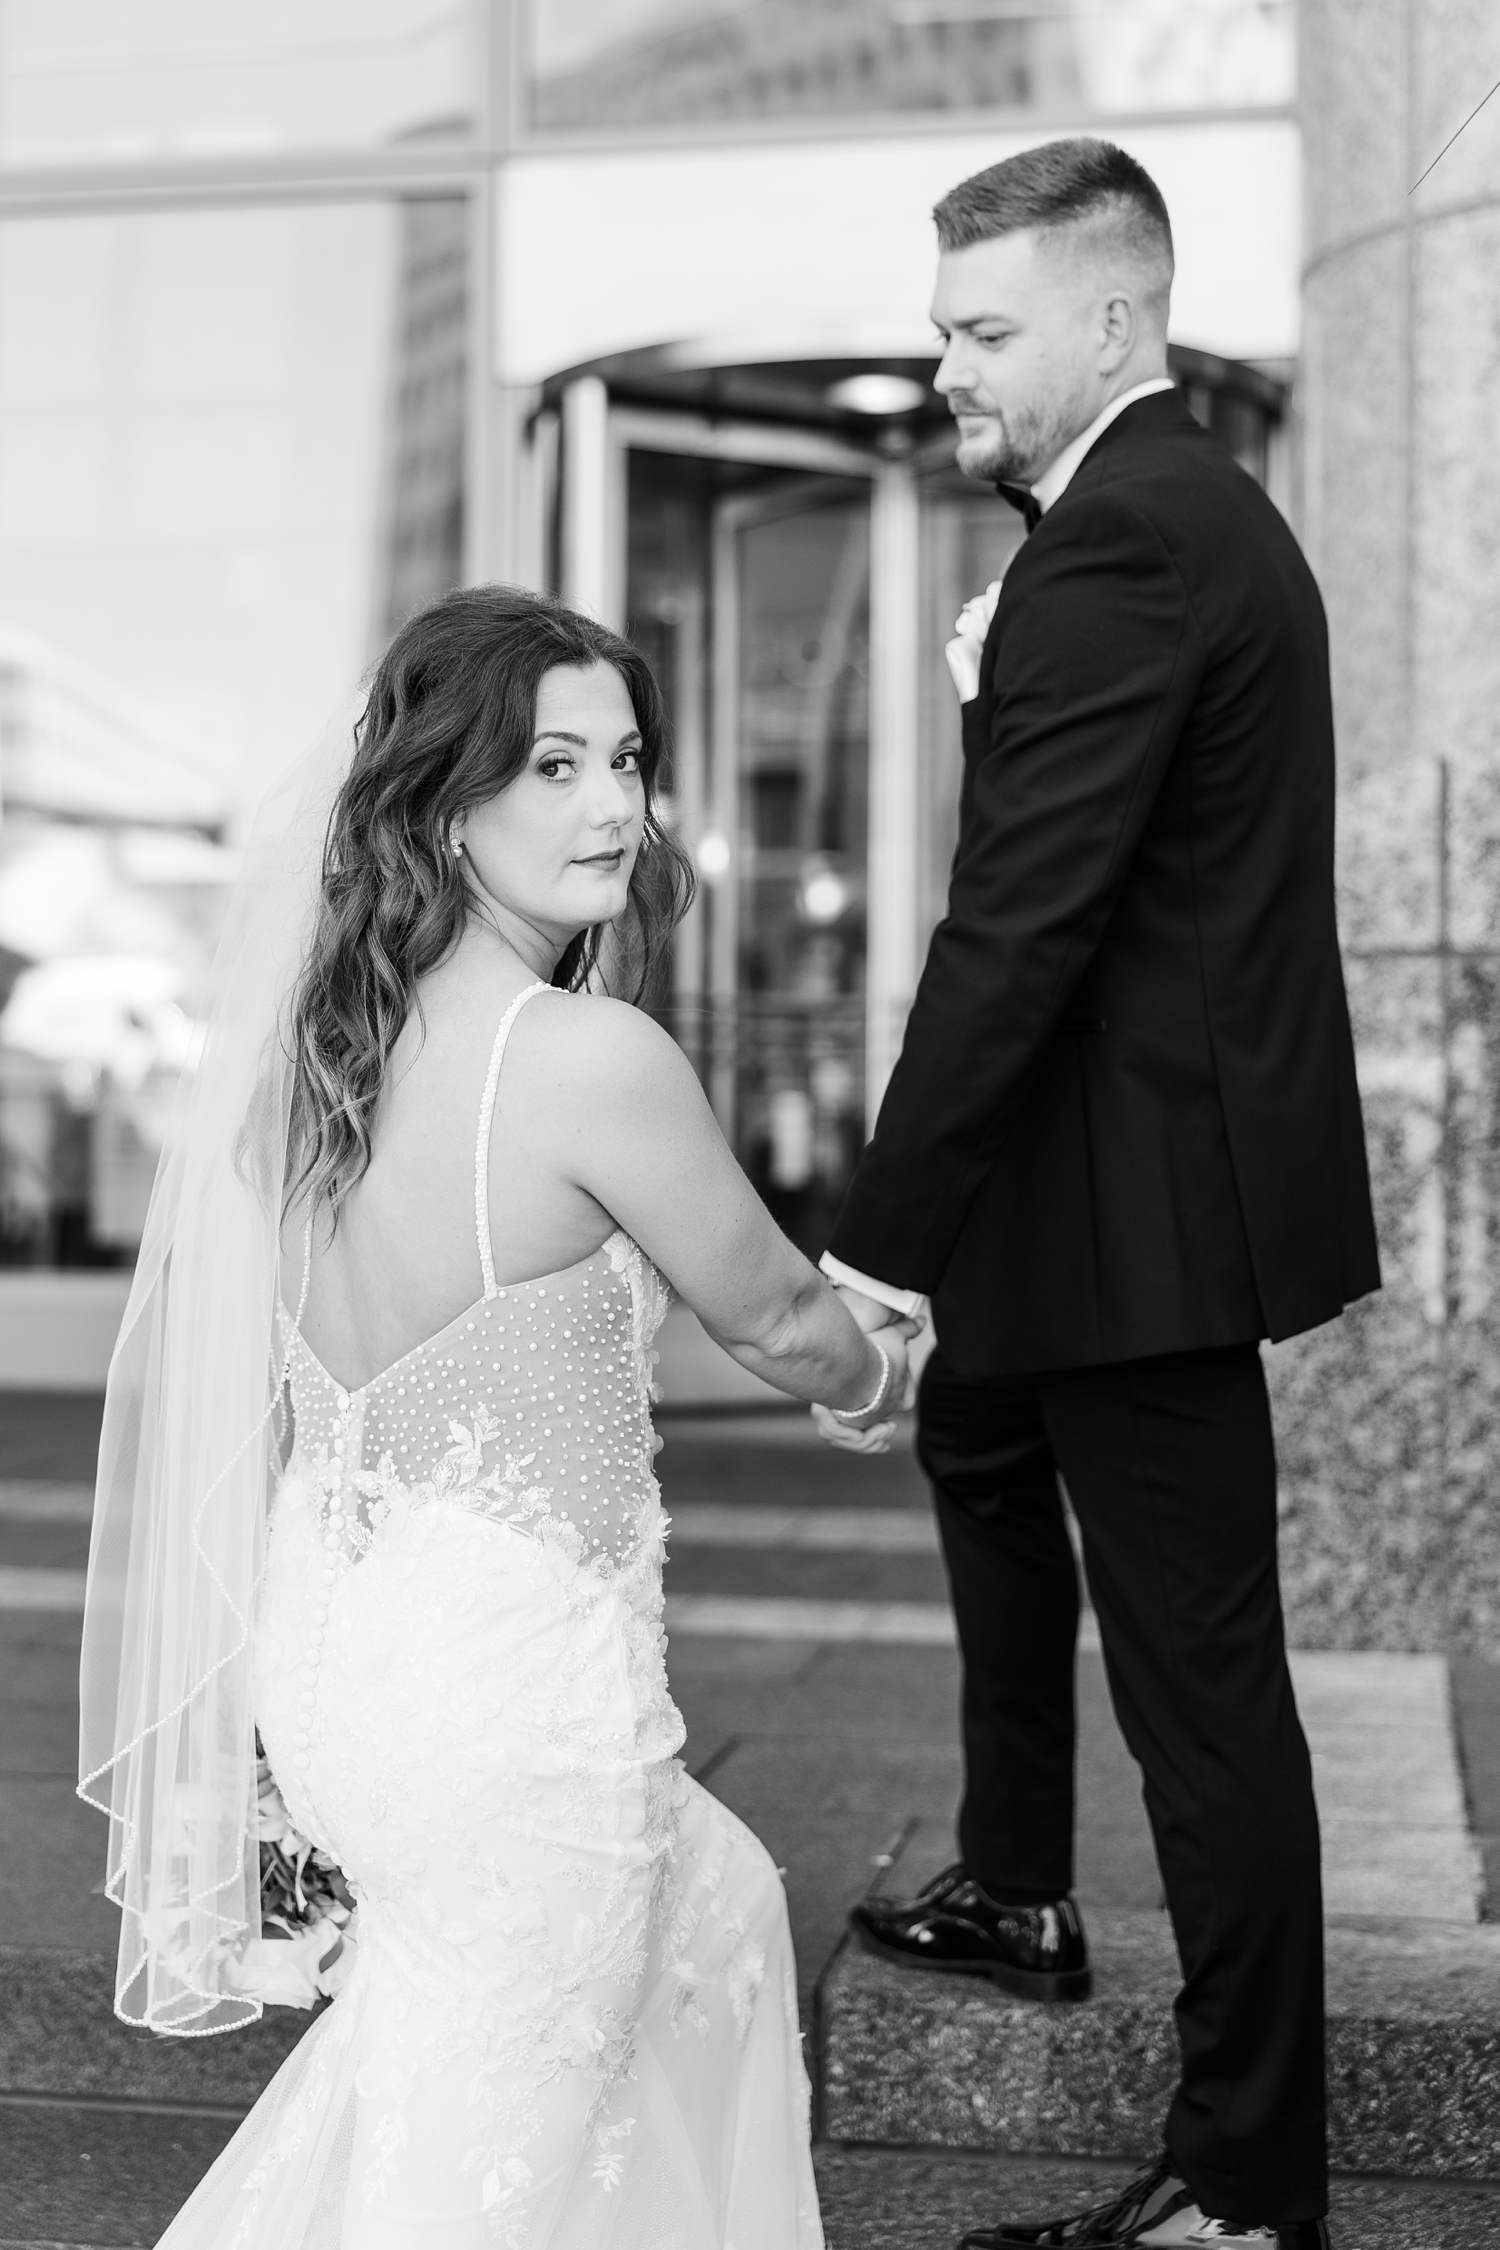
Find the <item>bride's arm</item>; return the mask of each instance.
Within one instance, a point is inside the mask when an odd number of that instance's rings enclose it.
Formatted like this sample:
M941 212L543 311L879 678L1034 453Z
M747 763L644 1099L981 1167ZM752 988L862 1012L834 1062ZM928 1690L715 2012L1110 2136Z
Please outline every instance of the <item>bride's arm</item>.
M736 1164L685 1055L662 1029L634 1008L595 997L549 1011L549 1074L565 1126L559 1153L569 1177L599 1203L654 1261L717 1342L742 1365L792 1396L848 1411L873 1400L884 1372L881 1353L844 1308L834 1288L784 1236ZM891 1413L904 1391L907 1324L897 1323L881 1331L881 1344L894 1366L881 1411Z

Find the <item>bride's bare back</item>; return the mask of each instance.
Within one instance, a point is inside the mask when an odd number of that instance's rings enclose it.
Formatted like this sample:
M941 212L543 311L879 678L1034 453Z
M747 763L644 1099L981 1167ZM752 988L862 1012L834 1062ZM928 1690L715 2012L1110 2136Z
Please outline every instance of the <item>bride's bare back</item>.
M475 1134L495 1032L511 1001L535 980L485 932L477 930L420 988L421 1021L414 1013L399 1039L375 1121L369 1169L344 1201L336 1231L318 1226L304 1331L317 1356L354 1388L451 1321L483 1292L475 1234ZM550 1025L538 1026L527 1017L568 1009L571 996L542 996L516 1018L498 1089L490 1145L490 1218L496 1277L502 1284L543 1276L586 1258L611 1235L614 1219L560 1170L543 1080Z

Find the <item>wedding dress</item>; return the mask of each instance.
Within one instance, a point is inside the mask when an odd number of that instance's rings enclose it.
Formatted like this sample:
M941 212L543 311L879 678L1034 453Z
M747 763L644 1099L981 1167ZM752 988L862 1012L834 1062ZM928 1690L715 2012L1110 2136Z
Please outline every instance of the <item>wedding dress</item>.
M676 1755L685 1735L664 1674L662 1571L667 1524L652 1471L649 1347L668 1300L662 1277L623 1232L568 1269L502 1288L495 1282L486 1199L491 1118L509 1025L540 984L519 995L498 1029L479 1116L474 1205L483 1297L360 1389L341 1388L286 1319L295 1441L274 1505L254 1643L256 1719L293 1821L339 1863L358 1898L357 1962L162 2240L172 2250L821 2250L789 1931L779 1874L752 1833L686 1775Z

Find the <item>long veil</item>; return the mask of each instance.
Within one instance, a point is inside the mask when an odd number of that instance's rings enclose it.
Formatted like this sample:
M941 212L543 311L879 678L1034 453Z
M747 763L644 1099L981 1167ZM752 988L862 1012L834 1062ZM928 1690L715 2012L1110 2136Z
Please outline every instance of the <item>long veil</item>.
M311 929L328 818L352 753L355 706L349 705L267 793L253 827L215 966L202 1055L179 1089L151 1200L140 1255L107 1382L83 1630L79 1795L109 1816L106 1892L123 1911L114 2009L123 2020L186 2036L229 2031L260 2016L261 2002L234 1989L238 1947L260 1931L251 1632L286 1370L277 1356L275 1315L291 1072L283 1019Z

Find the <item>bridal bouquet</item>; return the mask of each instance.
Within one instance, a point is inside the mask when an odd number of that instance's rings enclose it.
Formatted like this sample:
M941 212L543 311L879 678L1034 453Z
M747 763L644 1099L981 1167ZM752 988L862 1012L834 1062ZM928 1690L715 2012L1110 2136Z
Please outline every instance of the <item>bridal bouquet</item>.
M357 1947L357 1907L335 1862L297 1830L289 1814L257 1734L257 1808L261 1879L261 1936L243 1946L236 1969L236 1987L266 2004L311 2009L321 1997L335 1997L352 1971Z

